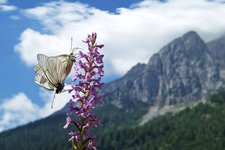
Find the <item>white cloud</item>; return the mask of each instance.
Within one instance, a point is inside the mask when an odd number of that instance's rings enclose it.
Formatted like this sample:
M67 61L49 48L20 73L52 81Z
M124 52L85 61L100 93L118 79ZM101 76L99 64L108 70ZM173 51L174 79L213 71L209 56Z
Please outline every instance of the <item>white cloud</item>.
M18 94L9 99L5 99L3 103L0 105L0 109L2 113L0 120L0 129L7 129L29 122L27 121L32 121L38 118L39 117L37 113L38 109L38 106L32 103L32 101L23 93L18 93Z
M32 19L39 21L43 27L41 31L28 28L21 34L20 41L15 48L20 55L22 60L28 65L36 65L36 53L43 53L49 55L56 55L62 53L69 53L70 45L70 37L74 37L77 47L81 45L81 40L85 39L85 36L93 31L98 33L98 43L104 43L105 47L102 51L105 55L104 59L106 68L105 73L108 75L116 73L122 75L138 62L147 62L152 54L156 53L160 48L175 38L190 30L195 30L207 41L211 40L220 36L225 32L225 20L223 19L225 15L225 4L222 3L203 0L170 0L166 3L162 3L158 1L146 0L141 3L133 5L131 8L122 8L118 9L116 14L111 13L99 10L80 3L64 2L50 2L34 8L24 10L23 13Z
M7 0L0 0L0 13L1 11L6 12L13 11L17 9L17 7L12 5L8 5L7 2Z
M71 98L71 94L67 94L67 92L61 94L57 94L54 102L53 109L51 109L51 104L53 96L53 93L50 92L45 90L40 90L41 91L40 93L42 98L45 102L45 103L42 107L38 106L34 103L23 93L19 93L8 99L3 100L3 102L0 106L0 115L1 113L0 122L0 132L7 129L13 128L17 126L22 125L41 118L48 116L58 110L62 109L69 100Z
M17 9L17 7L12 5L2 5L0 2L0 11L8 12L9 11L13 11Z

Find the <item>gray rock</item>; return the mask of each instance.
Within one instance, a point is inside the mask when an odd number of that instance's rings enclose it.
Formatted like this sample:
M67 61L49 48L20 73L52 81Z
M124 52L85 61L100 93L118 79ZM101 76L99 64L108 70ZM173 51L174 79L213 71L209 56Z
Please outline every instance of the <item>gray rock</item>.
M208 43L207 44L208 47L211 54L215 60L216 64L220 69L220 75L223 81L225 81L225 35L220 38L212 41Z
M125 76L120 79L106 85L105 88L105 100L120 108L133 108L141 106L144 104L151 106L156 106L163 107L166 105L171 105L196 101L205 100L211 94L222 88L222 82L220 76L220 69L217 62L205 42L201 39L197 33L191 31L174 40L170 43L162 48L160 51L152 56L147 64L138 64L131 69Z

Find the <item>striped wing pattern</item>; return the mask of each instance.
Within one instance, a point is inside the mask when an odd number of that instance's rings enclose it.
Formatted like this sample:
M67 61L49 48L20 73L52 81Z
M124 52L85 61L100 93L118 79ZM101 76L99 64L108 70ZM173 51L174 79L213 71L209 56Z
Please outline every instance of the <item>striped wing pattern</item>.
M67 77L71 70L73 63L74 62L69 59L69 55L61 55L53 57L49 57L42 54L38 54L37 57L38 61L38 65L34 68L34 70L37 74L34 80L37 84L49 90L57 90L59 85L63 85L64 87L64 81L66 77Z
M49 90L54 90L54 88L55 88L53 83L49 82L49 80L45 72L46 72L47 68L46 64L48 57L44 55L38 55L37 58L38 56L38 60L39 64L34 68L34 70L37 74L34 79L35 83L36 83L41 86Z

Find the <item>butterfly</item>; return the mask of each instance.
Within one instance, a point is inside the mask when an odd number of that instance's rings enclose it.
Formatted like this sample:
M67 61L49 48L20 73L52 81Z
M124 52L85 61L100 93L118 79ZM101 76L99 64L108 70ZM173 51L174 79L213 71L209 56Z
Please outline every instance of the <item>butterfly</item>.
M60 55L56 56L51 56L49 57L43 54L37 54L37 57L38 63L35 67L34 70L37 74L34 79L35 83L46 89L51 91L55 91L53 99L54 101L55 95L56 94L60 93L63 91L64 87L64 83L66 78L69 74L73 65L73 64L76 60L76 58L72 51L69 55L67 54ZM53 106L53 102L52 100L52 104L51 109Z

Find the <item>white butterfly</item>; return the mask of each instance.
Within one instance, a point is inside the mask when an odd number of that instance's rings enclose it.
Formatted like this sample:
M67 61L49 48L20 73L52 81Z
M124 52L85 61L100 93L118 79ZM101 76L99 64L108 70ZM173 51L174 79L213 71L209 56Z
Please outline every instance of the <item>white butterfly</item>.
M72 53L68 55L66 54L55 56L48 57L48 56L42 54L38 54L37 56L38 64L34 69L34 70L37 74L34 79L35 83L36 83L41 86L48 90L55 91L53 99L54 101L55 94L61 93L63 91L64 87L64 82L66 78L69 74L74 63L76 58L74 54Z

